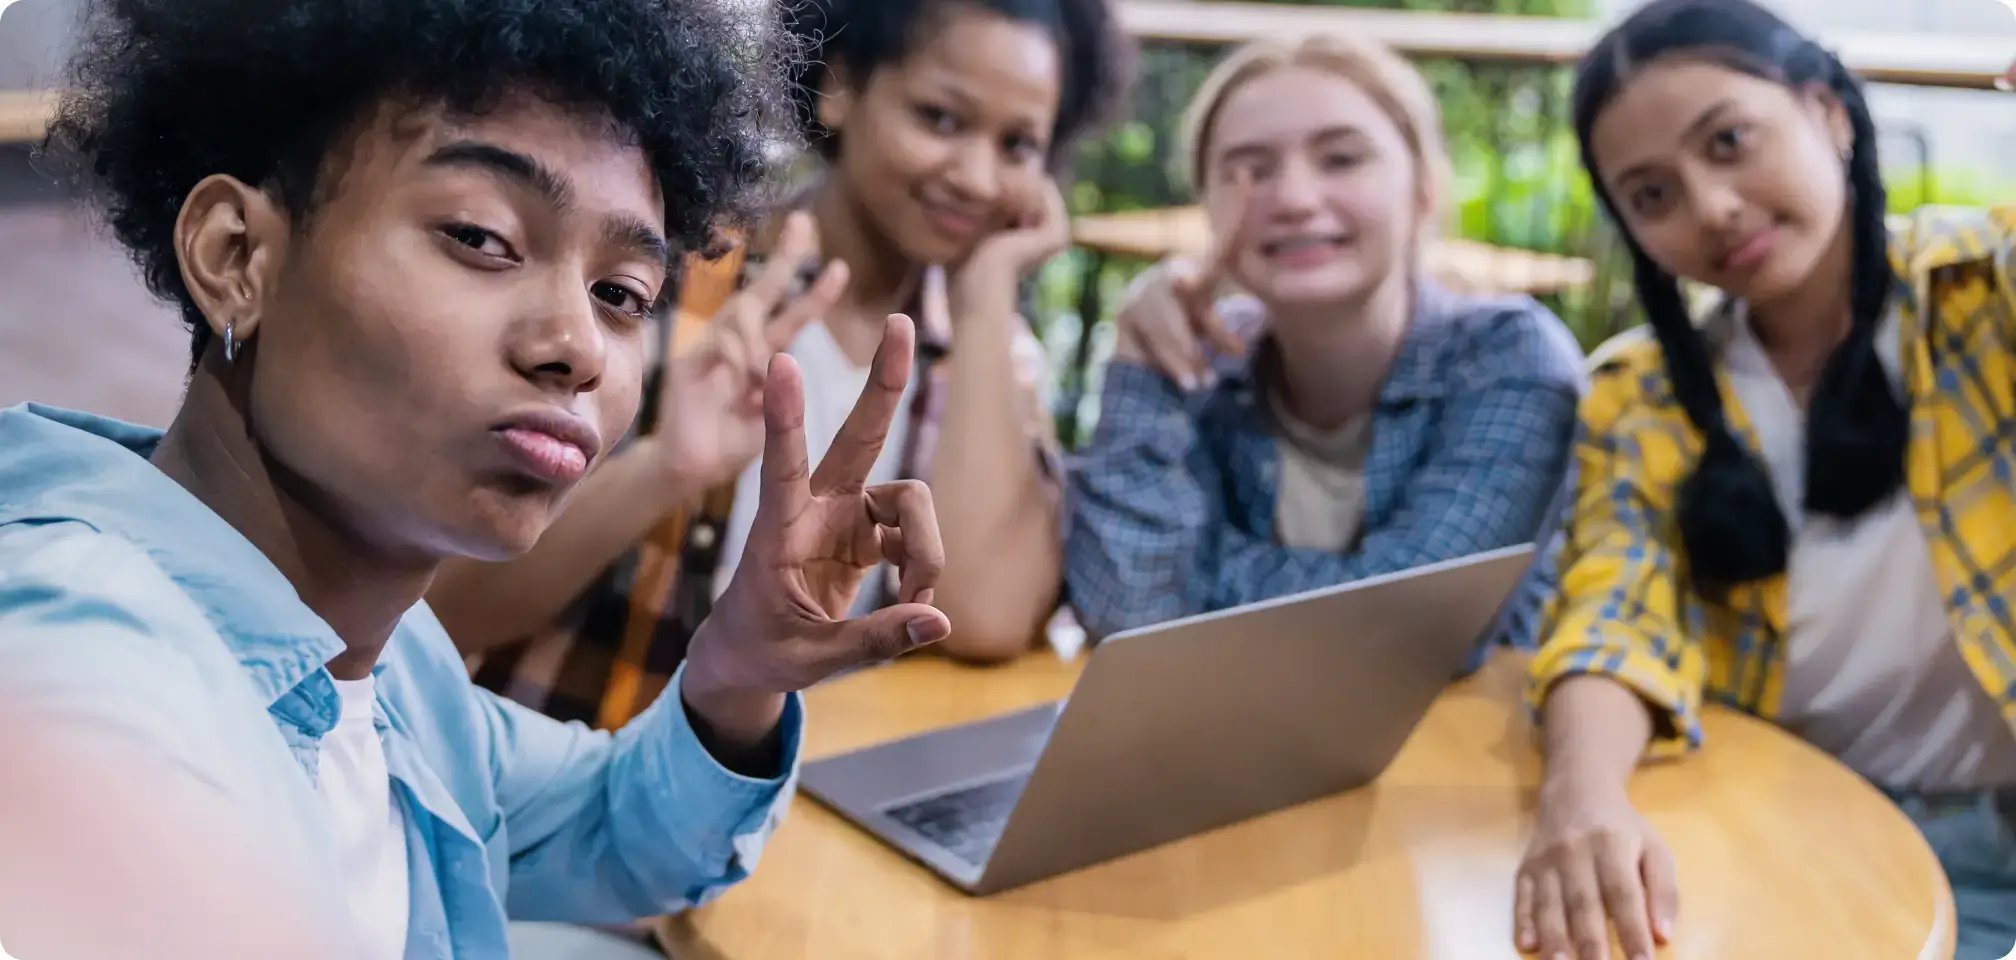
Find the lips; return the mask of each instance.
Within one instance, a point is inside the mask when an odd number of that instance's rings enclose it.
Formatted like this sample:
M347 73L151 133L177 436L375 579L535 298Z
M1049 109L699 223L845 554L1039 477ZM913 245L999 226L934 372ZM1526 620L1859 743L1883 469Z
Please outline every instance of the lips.
M1717 270L1722 272L1750 270L1762 263L1774 249L1778 236L1776 227L1766 227L1750 234L1725 250L1716 260Z
M572 414L550 408L520 413L493 427L492 432L502 449L520 470L533 478L557 485L569 485L580 480L602 448L601 437L594 427Z
M986 222L984 217L973 212L943 205L926 203L923 208L927 218L934 228L941 233L958 240L970 239L978 234Z

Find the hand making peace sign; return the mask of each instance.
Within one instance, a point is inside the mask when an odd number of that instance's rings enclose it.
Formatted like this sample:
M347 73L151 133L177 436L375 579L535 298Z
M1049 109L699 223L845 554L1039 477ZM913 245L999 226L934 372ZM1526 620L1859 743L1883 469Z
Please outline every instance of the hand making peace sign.
M908 317L891 315L866 385L817 470L809 467L804 431L804 390L800 372L788 354L771 358L763 391L764 444L758 507L742 559L732 580L690 645L684 691L690 706L705 715L712 703L764 703L765 710L721 710L725 716L756 714L745 723L709 716L712 727L762 728L721 731L731 736L758 735L774 722L782 693L799 690L846 668L896 656L950 635L951 622L930 603L945 559L930 490L914 479L870 486L866 479L885 441L911 373L917 333ZM895 566L900 576L898 603L858 619L844 619L865 574L883 560Z
M815 230L811 217L801 212L788 216L766 266L751 284L728 300L707 326L701 342L667 361L659 397L659 425L654 441L669 472L695 479L700 487L710 487L738 475L763 448L763 388L769 357L787 348L805 325L824 316L847 288L848 268L841 260L829 261L807 289L794 295L792 288L800 269L815 256Z

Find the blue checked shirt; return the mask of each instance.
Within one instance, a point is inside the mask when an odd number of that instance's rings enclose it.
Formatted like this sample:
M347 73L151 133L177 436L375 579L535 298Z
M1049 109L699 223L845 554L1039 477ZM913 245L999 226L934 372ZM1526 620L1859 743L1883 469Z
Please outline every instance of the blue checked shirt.
M1531 298L1467 298L1423 283L1408 333L1376 395L1364 481L1364 512L1356 543L1343 553L1285 547L1274 538L1280 456L1260 374L1267 348L1253 350L1254 362L1219 357L1214 388L1188 396L1172 381L1140 365L1116 361L1106 373L1099 429L1072 475L1065 563L1069 598L1092 637L1537 540L1550 546L1561 507L1581 385L1580 351L1557 318ZM1497 638L1530 645L1539 609L1553 586L1551 550L1542 557L1508 605ZM1227 304L1234 328L1260 329L1257 306Z

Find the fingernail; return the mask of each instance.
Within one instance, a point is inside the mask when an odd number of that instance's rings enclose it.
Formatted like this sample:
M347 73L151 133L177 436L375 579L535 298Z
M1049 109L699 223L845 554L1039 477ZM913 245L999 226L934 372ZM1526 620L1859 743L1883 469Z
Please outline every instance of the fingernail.
M928 588L919 592L915 598L915 602L926 605L933 605L935 602L935 589Z
M906 625L906 629L913 643L920 646L936 643L945 639L950 634L950 624L939 618L926 617L911 621Z
M1526 931L1522 930L1517 935L1516 940L1518 948L1523 951L1531 951L1537 946L1534 935L1531 931Z
M1652 960L1651 954L1640 953L1633 956L1632 960Z
M1670 919L1660 919L1655 922L1655 931L1662 940L1670 939L1672 937L1674 925Z

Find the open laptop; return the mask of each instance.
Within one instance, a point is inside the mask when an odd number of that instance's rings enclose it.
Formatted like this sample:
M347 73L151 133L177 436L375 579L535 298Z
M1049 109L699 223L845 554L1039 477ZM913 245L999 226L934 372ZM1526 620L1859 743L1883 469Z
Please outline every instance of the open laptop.
M970 893L986 895L1370 782L1388 765L1438 694L1455 675L1530 565L1534 547L1529 544L1118 634L1094 649L1068 700L807 763L800 778L803 790Z

